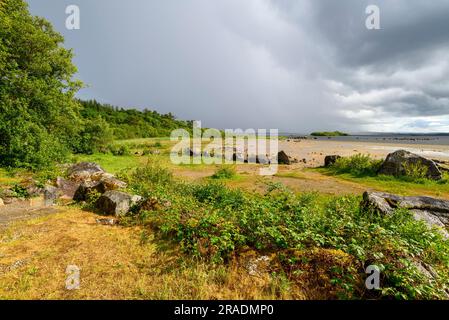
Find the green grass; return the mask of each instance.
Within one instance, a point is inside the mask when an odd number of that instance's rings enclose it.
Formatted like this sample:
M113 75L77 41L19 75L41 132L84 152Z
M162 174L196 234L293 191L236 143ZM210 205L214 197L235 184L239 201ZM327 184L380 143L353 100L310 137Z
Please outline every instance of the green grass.
M10 171L12 170L7 170L4 168L0 168L0 186L3 185L13 185L19 182L20 182L20 178L18 174L16 174L25 170L16 170Z
M337 160L336 163L328 168L321 168L313 169L323 174L337 177L349 181L354 182L380 190L403 195L412 195L424 193L438 196L449 195L449 177L445 172L443 180L436 181L425 178L427 169L421 166L407 167L407 175L398 177L382 175L377 174L383 160L372 159L367 155L358 154L350 157L343 157Z
M120 156L116 156L109 154L96 153L92 155L77 155L73 156L72 161L75 162L87 161L88 162L95 162L102 166L104 170L113 174L117 173L126 168L132 168L141 165L147 161L148 157L144 157L135 155Z
M90 155L74 155L72 158L72 162L78 162L82 161L95 162L99 164L107 171L115 174L125 169L140 166L148 162L148 159L156 159L162 163L169 163L169 158L165 156L169 151L170 143L168 142L170 138L140 138L142 139L119 140L114 142L117 150L115 154L109 153L97 153ZM148 150L161 150L161 155L148 155L142 156L141 153ZM119 152L123 149L126 152ZM138 155L134 154L139 151Z
M426 179L415 181L405 178L381 175L377 176L359 176L348 173L338 174L331 170L323 168L312 169L323 174L340 178L344 180L353 182L382 191L403 195L416 195L424 193L437 196L449 196L449 184L446 179L439 182Z
M274 175L276 177L284 178L301 179L306 179L306 177L301 173L296 171L294 172L279 172Z

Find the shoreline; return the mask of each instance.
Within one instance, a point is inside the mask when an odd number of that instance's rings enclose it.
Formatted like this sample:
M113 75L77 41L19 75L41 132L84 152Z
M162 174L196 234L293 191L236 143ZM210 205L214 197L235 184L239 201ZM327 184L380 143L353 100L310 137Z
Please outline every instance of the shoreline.
M288 155L301 160L305 159L307 167L312 166L314 167L323 165L325 156L330 155L351 156L357 154L367 154L374 158L378 159L385 158L388 154L397 150L403 149L430 159L443 160L449 160L449 146L434 144L421 144L399 143L385 143L378 141L367 142L357 141L340 141L331 139L325 140L320 139L314 140L291 140L279 141L279 150L284 150Z

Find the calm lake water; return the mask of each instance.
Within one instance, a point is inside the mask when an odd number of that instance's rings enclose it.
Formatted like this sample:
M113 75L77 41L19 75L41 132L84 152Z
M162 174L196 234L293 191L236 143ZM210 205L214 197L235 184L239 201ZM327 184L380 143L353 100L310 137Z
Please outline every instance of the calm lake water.
M387 143L391 143L426 145L438 145L449 146L449 136L443 135L439 136L423 135L351 135L353 136L337 137L312 137L308 136L309 139L326 140L344 141L353 142L367 142L380 143L384 144Z

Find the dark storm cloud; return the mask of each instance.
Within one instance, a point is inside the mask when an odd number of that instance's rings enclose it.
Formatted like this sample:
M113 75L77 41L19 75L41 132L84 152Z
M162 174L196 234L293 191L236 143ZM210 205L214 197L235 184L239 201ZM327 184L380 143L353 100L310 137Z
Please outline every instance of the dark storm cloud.
M322 129L391 131L398 130L449 130L447 118L449 105L449 1L398 0L394 1L270 0L195 0L183 1L135 0L126 2L117 0L29 0L33 13L47 17L66 38L66 46L74 48L80 78L89 85L80 95L130 107L150 107L162 112L173 112L181 118L202 120L208 126L235 128L239 127L278 128L283 131L305 132ZM76 3L81 9L81 31L65 30L65 6ZM381 12L381 30L366 30L365 25L365 7L370 4L379 5Z
M374 0L358 0L328 1L314 1L312 12L317 27L316 29L327 41L331 42L336 51L338 58L338 62L347 64L351 66L370 65L377 65L381 63L387 68L394 68L408 62L412 64L419 64L426 60L426 52L449 45L449 1L441 0L432 1L412 0L384 1ZM370 4L376 4L380 9L382 30L375 32L359 27L365 23L366 16L360 14Z

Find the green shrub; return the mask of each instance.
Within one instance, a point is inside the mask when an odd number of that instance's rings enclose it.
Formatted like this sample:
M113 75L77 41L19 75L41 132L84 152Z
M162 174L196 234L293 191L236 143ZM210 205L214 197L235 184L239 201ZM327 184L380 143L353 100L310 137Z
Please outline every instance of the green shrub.
M132 171L129 178L134 185L138 184L159 185L165 185L171 183L173 180L173 176L171 171L159 163L155 160L150 159L144 167L137 168Z
M112 155L117 156L127 156L131 154L131 152L129 146L125 144L119 144L121 145L115 144L109 144L105 150L104 148L104 152L110 152Z
M211 177L213 179L231 179L235 177L236 177L236 170L234 166L223 166L217 170L216 171Z
M348 173L357 176L369 176L376 175L382 163L382 160L377 160L373 159L368 155L357 154L350 157L344 157L340 158L331 166L331 170L333 170L338 173Z
M428 172L428 168L421 162L407 162L403 164L403 165L405 176L410 178L413 179L423 179L427 178Z
M13 191L15 197L20 198L29 198L30 196L26 188L18 184L14 184L11 189L11 191Z
M113 140L113 134L108 123L102 118L101 117L91 120L86 120L84 123L84 127L80 134L79 142L77 146L74 151L76 153L92 154L96 152L105 152L110 144Z

